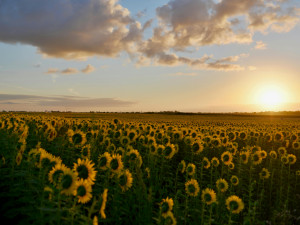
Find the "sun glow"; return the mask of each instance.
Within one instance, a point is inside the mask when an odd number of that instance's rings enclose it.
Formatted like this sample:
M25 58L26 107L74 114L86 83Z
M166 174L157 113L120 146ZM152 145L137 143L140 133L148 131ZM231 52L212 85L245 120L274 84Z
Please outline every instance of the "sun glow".
M286 103L287 99L286 98L286 93L280 87L276 86L265 86L258 92L257 96L257 100L258 104L262 107L263 110L283 110L281 109L284 103Z

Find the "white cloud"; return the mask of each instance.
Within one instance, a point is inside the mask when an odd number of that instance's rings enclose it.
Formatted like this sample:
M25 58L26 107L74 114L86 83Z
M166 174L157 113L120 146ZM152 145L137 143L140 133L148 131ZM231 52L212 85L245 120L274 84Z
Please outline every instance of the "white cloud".
M253 48L260 50L265 50L267 48L265 43L261 41L257 41L255 47Z

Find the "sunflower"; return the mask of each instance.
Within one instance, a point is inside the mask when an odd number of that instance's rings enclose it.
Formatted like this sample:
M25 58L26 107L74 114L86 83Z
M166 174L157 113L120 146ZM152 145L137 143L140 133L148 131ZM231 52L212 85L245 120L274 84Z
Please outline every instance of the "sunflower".
M249 151L242 151L240 154L240 158L243 164L247 164L249 159L250 153Z
M78 202L84 204L88 202L92 197L92 193L91 195L92 189L91 185L87 180L81 179L76 182L76 187L74 191L74 196L77 196L78 198Z
M189 163L186 168L186 170L187 174L191 176L195 174L196 168L196 167L193 163Z
M261 179L268 179L270 176L270 172L267 170L269 169L263 168L261 172L259 174Z
M83 132L79 130L76 130L75 132L72 130L68 130L68 134L70 143L71 143L76 147L77 147L81 146L85 144L87 140L86 139L86 134Z
M167 144L164 149L163 152L163 154L166 159L170 159L174 156L175 152L175 148L174 144Z
M125 152L124 148L120 147L118 147L115 151L115 153L120 155L123 156Z
M296 176L300 176L300 170L297 170L296 172Z
M186 164L184 160L181 160L181 161L178 166L178 170L182 173L184 173L184 172L186 168Z
M93 218L93 225L98 225L98 216L95 215Z
M217 180L216 183L217 189L222 192L226 192L228 188L228 182L224 179L221 178Z
M151 144L149 144L148 147L151 154L154 155L158 154L157 147L157 145L153 143ZM160 155L161 154L163 150L162 146L159 151L160 151Z
M202 193L201 197L202 201L208 205L212 204L212 203L216 202L216 194L214 190L209 188L206 188L206 189L202 191Z
M211 160L211 164L215 167L218 167L219 165L219 159L217 157L213 157Z
M111 156L110 153L106 152L105 153L99 156L98 159L99 164L98 164L101 170L106 170L109 166L111 160Z
M206 170L207 169L210 167L210 162L208 158L206 157L204 157L202 161L203 166Z
M235 166L235 164L231 162L228 166L229 169L233 170Z
M292 148L296 150L300 150L300 142L296 141L298 142L293 142L292 144Z
M132 175L128 169L127 168L124 172L120 173L119 174L118 176L119 184L123 192L127 191L132 185L133 180Z
M203 150L204 149L203 145L200 141L196 141L192 144L191 149L194 154L200 154Z
M269 154L272 159L277 159L277 154L273 149L272 152L271 150Z
M119 173L123 168L123 163L120 155L116 154L113 154L111 159L109 163L109 168L110 168L112 172L117 173Z
M167 197L166 199L162 199L161 205L160 206L161 210L161 214L165 219L166 217L168 212L171 212L173 208L174 202L173 204L173 200L174 199L170 198Z
M198 194L200 190L199 185L197 181L198 180L192 179L188 181L185 184L185 188L186 192L188 195L196 197Z
M44 191L45 193L47 197L48 195L48 199L51 200L52 199L53 189L51 187L47 186L44 187Z
M287 151L285 147L279 147L278 150L279 155L282 156L286 154L287 152Z
M143 160L142 162L142 158L138 150L136 150L132 148L130 148L130 150L127 154L128 158L129 156L129 161L136 163L137 166L138 164L138 167L141 167Z
M16 164L19 166L21 164L22 158L22 153L19 151L16 157Z
M177 223L177 222L172 212L170 211L166 214L165 219L165 220L164 224L169 225L176 225Z
M288 164L289 162L288 157L287 159L287 155L286 157L285 155L281 157L281 162L285 164Z
M227 208L231 213L236 214L240 213L244 208L244 204L242 200L237 196L235 195L233 195L229 197L226 200L226 204Z
M289 164L291 164L291 165L296 163L296 156L292 154L288 154L287 156Z
M83 146L80 151L81 151L81 156L82 158L86 158L89 159L90 157L90 148L91 148L90 144Z
M267 157L267 152L263 150L261 150L260 153L261 158L264 159Z
M100 210L101 217L102 219L106 219L105 208L106 208L107 198L108 189L104 189L102 196L102 202Z
M278 141L283 141L283 139L284 137L282 132L277 132L276 134L275 132L274 139L274 140L280 142Z
M86 180L90 183L93 184L96 178L96 173L97 171L93 168L94 164L91 160L87 159L83 159L78 158L77 163L74 163L73 171L78 173L78 178L81 179Z
M75 189L76 189L77 173L68 168L64 168L62 176L60 180L60 183L61 193L67 195L72 195Z
M221 160L225 165L229 165L232 161L233 158L231 153L228 151L224 151L226 152L223 152L221 156Z
M127 146L130 142L130 138L129 137L124 135L124 137L123 135L120 139L120 143L123 145L121 146Z
M262 159L259 151L257 151L251 155L251 157L253 165L259 165L262 161Z
M55 160L53 155L44 150L45 151L41 151L40 160L38 167L41 168L47 168L51 167L50 168L56 164Z
M48 176L49 182L57 186L58 185L60 181L64 171L67 167L63 164L56 164L48 174Z
M239 180L237 176L233 175L233 177L232 175L230 181L232 185L237 186L239 184Z

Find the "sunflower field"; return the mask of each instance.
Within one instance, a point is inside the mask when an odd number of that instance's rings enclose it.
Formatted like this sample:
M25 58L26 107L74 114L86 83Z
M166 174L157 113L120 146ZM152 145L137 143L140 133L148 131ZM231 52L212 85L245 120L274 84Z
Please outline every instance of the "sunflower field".
M222 118L199 116L195 117L162 115L137 115L107 114L99 117L79 114L23 113L0 113L0 179L1 221L8 221L8 224L126 224L175 224L222 225L226 224L261 225L293 225L300 224L300 120L296 118L274 119L229 116Z

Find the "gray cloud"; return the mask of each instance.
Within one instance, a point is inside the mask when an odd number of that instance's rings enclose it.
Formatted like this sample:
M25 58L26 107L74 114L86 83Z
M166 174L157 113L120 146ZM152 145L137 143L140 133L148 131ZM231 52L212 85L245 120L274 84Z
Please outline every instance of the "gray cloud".
M59 73L67 75L72 74L76 74L80 72L75 68L68 68L63 70Z
M136 102L121 100L113 98L91 98L76 96L51 96L25 95L0 94L0 105L14 104L15 105L19 104L20 105L30 105L33 107L62 107L75 108L98 107L125 107L130 106L136 104Z
M223 45L233 43L248 44L253 42L253 36L255 32L261 32L265 34L271 31L278 32L289 32L299 21L300 10L293 5L293 1L287 0L224 0L220 1L210 0L171 0L166 4L156 9L156 16L158 20L157 26L153 28L153 35L145 40L143 36L144 30L152 26L152 20L146 21L143 26L131 16L129 10L118 4L118 0L84 0L80 1L42 0L29 0L25 1L9 0L0 0L0 41L7 43L21 43L36 46L40 53L48 57L53 57L84 60L88 57L96 55L111 57L117 57L122 52L127 52L131 59L135 60L139 65L148 65L149 61L156 64L169 65L187 64L191 66L196 66L200 69L229 70L238 70L243 69L237 61L210 59L211 61L179 56L180 52L192 48L214 45ZM76 72L69 69L62 73L69 74ZM138 19L145 11L137 14ZM86 67L82 72L91 70Z
M90 73L94 71L96 69L90 64L88 64L85 68L81 70L83 73Z
M159 64L168 65L175 65L180 61L191 65L198 64L195 60L188 58L181 60L174 52L184 51L189 47L197 47L213 45L223 45L233 43L239 43L241 44L253 42L252 38L254 33L258 31L265 33L270 31L281 32L286 32L292 29L299 21L299 16L298 9L290 5L289 1L271 0L222 0L217 3L213 0L170 0L168 3L156 9L157 16L160 22L158 26L154 28L152 37L145 41L139 50L144 56L149 58ZM211 69L232 70L239 70L243 68L237 64L233 65L228 64L217 61L205 64L200 63L201 68ZM223 61L234 62L238 60L233 61L228 59Z
M87 0L83 1L39 0L15 1L17 0L2 0L0 3L0 41L8 43L20 43L29 44L37 47L41 53L49 57L58 57L68 59L84 59L89 56L98 55L113 57L117 56L120 52L125 51L131 52L134 45L141 37L141 29L140 24L132 19L128 10L120 5L117 0Z

